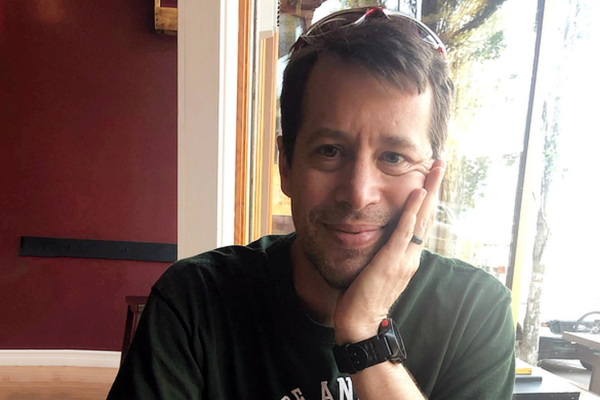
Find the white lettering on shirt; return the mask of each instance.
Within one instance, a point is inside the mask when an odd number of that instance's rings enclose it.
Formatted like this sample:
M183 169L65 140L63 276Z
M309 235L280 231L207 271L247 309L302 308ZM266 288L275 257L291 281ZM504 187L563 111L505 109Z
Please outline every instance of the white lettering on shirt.
M343 399L352 400L353 398L353 393L352 382L350 378L348 377L338 377L337 379L339 387L340 400L345 400Z
M327 384L329 382L325 381L322 381L321 384L321 393L322 399L320 400L334 400L334 399L331 393Z
M305 399L302 395L301 389L297 388L293 390L292 389L292 394L295 396L296 400L305 400Z

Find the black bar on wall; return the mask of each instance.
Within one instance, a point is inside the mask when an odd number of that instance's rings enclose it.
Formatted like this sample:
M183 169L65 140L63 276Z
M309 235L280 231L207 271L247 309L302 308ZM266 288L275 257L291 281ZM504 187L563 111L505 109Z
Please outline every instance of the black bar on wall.
M177 244L98 240L71 239L32 237L21 237L20 256L53 257L66 257L111 259L145 261L164 262L175 262L177 255Z

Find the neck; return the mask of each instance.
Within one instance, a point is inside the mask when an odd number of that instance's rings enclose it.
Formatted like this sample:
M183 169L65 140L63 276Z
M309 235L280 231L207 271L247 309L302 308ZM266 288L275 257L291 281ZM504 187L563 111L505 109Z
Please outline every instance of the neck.
M337 302L340 294L340 290L331 288L308 259L300 247L297 239L292 245L291 251L294 286L304 311L311 319L322 325L333 327L333 317Z

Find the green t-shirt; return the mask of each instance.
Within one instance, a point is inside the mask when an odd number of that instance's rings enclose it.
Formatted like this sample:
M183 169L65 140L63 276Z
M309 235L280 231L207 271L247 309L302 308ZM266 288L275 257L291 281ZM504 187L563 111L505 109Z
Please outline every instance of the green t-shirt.
M334 330L311 321L302 311L293 284L291 269L290 246L296 235L265 237L245 247L237 246L222 248L180 261L171 266L154 286L128 354L107 399L177 400L182 399L346 400L356 399L349 376L338 372L332 353ZM488 274L465 263L423 251L420 267L407 288L392 308L390 314L397 323L408 353L406 366L427 398L464 400L511 399L514 380L514 337L509 290Z

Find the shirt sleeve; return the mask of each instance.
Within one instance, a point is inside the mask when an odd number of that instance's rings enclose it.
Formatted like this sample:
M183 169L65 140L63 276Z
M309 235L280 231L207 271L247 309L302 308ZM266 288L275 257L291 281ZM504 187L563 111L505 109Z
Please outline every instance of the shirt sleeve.
M137 400L183 400L202 399L202 390L204 386L204 380L202 372L202 347L193 334L193 325L154 288L144 310L133 341L106 400Z
M443 377L430 397L430 400L512 400L515 377L515 355L514 351L515 335L513 319L510 304L510 298L506 298L495 306L486 318L479 319L480 324L470 324L476 328L471 331L462 332L463 339L461 345L463 349L449 370Z

